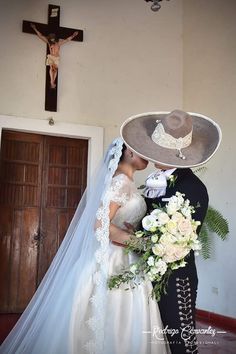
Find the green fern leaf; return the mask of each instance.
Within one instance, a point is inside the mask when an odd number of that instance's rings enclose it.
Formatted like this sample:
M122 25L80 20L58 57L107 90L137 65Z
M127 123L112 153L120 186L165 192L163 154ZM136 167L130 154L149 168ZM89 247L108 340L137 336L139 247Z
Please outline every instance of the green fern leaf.
M229 232L228 221L224 218L220 212L211 206L209 206L207 212L204 222L209 230L210 231L215 233L223 240L225 240L226 239Z
M210 257L212 246L211 239L209 235L208 229L206 224L205 221L202 225L199 235L199 238L201 242L202 246L201 253L204 259L209 259Z
M194 170L193 169L194 174L196 174L198 176L206 172L207 168L208 167L203 166L198 168Z

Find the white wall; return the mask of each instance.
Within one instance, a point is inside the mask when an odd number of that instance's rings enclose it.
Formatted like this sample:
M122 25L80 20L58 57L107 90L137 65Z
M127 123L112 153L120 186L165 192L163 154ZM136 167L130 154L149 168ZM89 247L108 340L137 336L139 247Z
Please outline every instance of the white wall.
M121 123L127 116L144 111L169 109L182 106L182 0L175 0L172 4L168 3L163 4L160 15L152 12L149 5L145 1L129 0L112 1L108 0L91 0L87 1L77 0L57 0L56 4L61 6L61 26L84 29L84 42L71 42L64 45L61 50L61 61L59 71L58 113L44 112L45 58L46 51L45 44L34 35L21 32L22 19L27 20L46 23L47 19L48 0L0 0L1 9L0 18L0 39L1 43L0 74L1 80L0 91L0 114L45 119L52 115L55 121L72 122L105 127L105 145L118 134Z
M236 259L235 253L236 247L236 224L235 220L236 204L236 192L235 183L236 167L235 163L236 141L236 121L235 117L236 105L236 0L223 1L219 0L184 0L183 12L184 34L184 109L203 113L212 117L220 124L223 134L222 144L216 155L207 165L207 171L204 177L210 196L210 204L217 208L230 222L230 235L227 241L223 242L215 238L213 257L207 261L199 258L197 263L199 276L198 308L228 316L236 317L236 279L235 281Z

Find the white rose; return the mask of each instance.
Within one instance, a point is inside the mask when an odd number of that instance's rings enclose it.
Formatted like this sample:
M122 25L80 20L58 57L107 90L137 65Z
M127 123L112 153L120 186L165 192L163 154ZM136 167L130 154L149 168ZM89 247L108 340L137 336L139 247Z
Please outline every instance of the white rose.
M162 210L160 209L155 209L149 214L152 215L156 220L158 218L158 214L162 212Z
M164 251L164 246L160 244L158 244L152 247L152 252L156 255L161 257L162 255L163 257Z
M163 225L167 223L170 219L168 215L166 214L168 213L162 212L160 213L159 213L157 217L160 224L161 225Z
M154 217L150 215L145 216L142 220L142 225L144 229L148 231L152 228L154 228L158 226L158 223Z
M162 261L164 260L159 259L155 264L155 266L157 270L158 274L159 272L161 276L162 275L166 272L167 268L167 266L166 262Z
M153 266L155 262L154 263L154 258L155 257L151 256L149 257L147 262L149 266Z
M186 235L190 235L193 231L191 221L188 219L184 219L180 221L179 221L178 225L178 229L181 234Z

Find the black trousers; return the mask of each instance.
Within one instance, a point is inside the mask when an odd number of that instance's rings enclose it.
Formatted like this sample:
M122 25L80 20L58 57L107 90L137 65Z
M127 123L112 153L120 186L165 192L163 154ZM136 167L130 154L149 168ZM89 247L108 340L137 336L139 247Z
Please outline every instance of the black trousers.
M166 334L172 354L181 354L190 353L194 354L198 353L196 336L194 331L195 327L195 311L198 281L196 268L193 251L191 251L190 256L186 259L188 263L184 268L180 268L172 272L171 276L170 276L167 288L167 295L163 294L159 303L158 302L164 328L166 328Z

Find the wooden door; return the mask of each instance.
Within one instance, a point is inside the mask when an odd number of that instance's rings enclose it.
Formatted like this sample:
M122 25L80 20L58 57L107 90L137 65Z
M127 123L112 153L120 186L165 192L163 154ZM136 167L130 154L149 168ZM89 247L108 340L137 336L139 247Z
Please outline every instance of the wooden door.
M87 174L87 161L88 141L84 140L47 136L9 131L3 131L2 136L0 168L0 313L21 313L28 303L49 266L64 236L77 205L86 186Z
M48 137L45 139L42 184L42 196L41 211L40 230L39 253L38 276L38 282L40 282L51 262L60 244L64 237L66 231L73 216L77 205L86 187L87 177L87 140L78 140L63 138Z

